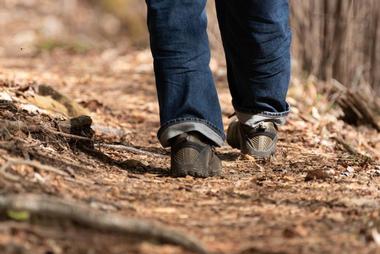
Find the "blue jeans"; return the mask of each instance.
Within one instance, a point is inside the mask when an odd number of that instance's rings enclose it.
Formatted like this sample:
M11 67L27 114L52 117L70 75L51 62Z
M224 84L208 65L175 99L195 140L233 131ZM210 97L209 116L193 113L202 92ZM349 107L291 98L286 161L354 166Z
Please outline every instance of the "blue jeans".
M170 145L170 139L185 132L198 131L215 144L222 145L225 138L220 106L211 71L209 67L210 57L210 51L207 33L206 0L146 0L148 8L148 24L160 110L161 127L158 133L158 137L162 145L166 147ZM258 122L271 120L278 123L282 123L289 110L286 98L289 82L291 65L290 56L291 32L289 22L289 11L288 0L215 0L218 18L226 57L228 82L232 97L232 103L240 121L245 124L254 125Z

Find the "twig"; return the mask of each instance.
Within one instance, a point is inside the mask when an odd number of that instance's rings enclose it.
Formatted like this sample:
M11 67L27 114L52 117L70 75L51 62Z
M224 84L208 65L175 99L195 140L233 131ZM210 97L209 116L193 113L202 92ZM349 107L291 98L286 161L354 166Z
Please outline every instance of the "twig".
M156 225L143 220L129 218L116 214L95 210L87 206L64 200L53 197L35 195L31 194L22 194L18 195L0 196L0 210L4 211L8 210L25 211L33 215L44 216L67 219L77 223L94 229L118 233L128 235L137 235L143 237L160 241L164 243L172 244L180 246L195 253L207 254L208 252L197 239L191 237L163 226Z
M101 143L94 145L99 147L99 146L117 150L126 151L134 153L142 154L150 156L159 157L164 158L168 156L152 152L147 151L130 146L129 146L122 144L123 145L115 144L108 144Z
M42 129L52 134L61 136L73 139L88 141L93 141L92 139L85 137L76 135L63 132L59 131L56 131L48 128L44 128Z

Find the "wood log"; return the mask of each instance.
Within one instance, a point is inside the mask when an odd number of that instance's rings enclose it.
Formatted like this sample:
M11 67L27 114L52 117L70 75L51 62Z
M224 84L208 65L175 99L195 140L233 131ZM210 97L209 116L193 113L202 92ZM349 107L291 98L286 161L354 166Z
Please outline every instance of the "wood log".
M341 93L337 101L343 112L342 120L349 124L356 126L363 125L367 125L372 127L378 131L380 131L380 110L376 99L368 98L369 96L359 92L355 92L349 89L339 86L338 90L339 89Z

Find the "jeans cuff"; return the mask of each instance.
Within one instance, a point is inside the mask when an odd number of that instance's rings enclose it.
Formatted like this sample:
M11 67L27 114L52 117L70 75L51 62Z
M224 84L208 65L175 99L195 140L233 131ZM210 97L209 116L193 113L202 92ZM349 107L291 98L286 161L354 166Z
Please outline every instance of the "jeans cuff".
M284 125L286 122L287 115L289 114L289 111L281 112L277 113L271 112L261 112L256 114L250 113L245 113L237 111L236 110L236 115L240 123L253 127L257 126L257 124L263 121L269 121L274 123L278 125Z
M176 119L168 122L163 125L159 130L157 135L160 142L163 147L169 147L170 145L169 140L181 134L190 132L195 131L200 133L214 143L214 145L219 146L219 147L224 145L225 136L224 132L220 130L209 122L208 121L196 118L179 118L181 119Z

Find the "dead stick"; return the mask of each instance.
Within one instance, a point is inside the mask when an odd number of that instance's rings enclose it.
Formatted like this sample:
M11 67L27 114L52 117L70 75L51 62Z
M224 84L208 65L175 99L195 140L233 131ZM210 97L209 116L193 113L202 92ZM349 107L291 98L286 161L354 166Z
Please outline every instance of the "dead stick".
M43 128L43 130L44 130L52 134L53 134L69 138L74 139L88 141L93 141L92 139L85 137L76 135L63 132L52 130L47 128Z
M168 228L137 219L129 218L116 214L107 213L92 209L87 206L64 200L53 197L35 195L31 194L22 194L18 195L12 195L0 196L0 210L5 211L10 210L30 212L32 215L45 216L67 219L77 223L94 229L130 235L136 235L150 239L154 239L166 243L180 246L195 253L205 254L209 253L199 242L198 240Z
M100 143L95 146L99 146L108 148L117 150L128 151L133 153L137 153L146 155L150 156L159 157L165 158L167 156L160 154L151 152L136 148L131 146L114 144L108 144Z

